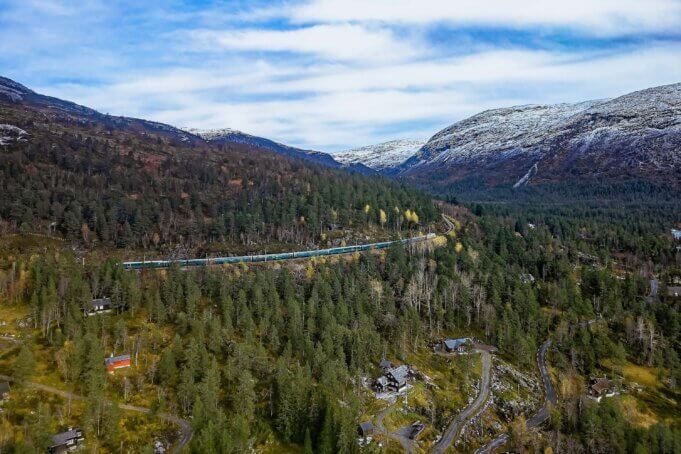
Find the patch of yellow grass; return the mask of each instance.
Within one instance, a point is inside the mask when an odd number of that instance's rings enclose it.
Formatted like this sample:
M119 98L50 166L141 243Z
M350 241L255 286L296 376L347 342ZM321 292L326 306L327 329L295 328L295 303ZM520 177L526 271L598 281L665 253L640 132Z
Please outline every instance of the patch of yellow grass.
M614 364L610 359L602 360L602 365L605 367L623 375L627 381L635 382L641 385L653 388L659 388L664 385L659 380L653 367L642 366L627 362L622 366Z
M645 408L645 406L639 403L636 398L630 395L624 395L619 398L621 410L627 421L636 426L647 429L658 422L658 418L652 413Z

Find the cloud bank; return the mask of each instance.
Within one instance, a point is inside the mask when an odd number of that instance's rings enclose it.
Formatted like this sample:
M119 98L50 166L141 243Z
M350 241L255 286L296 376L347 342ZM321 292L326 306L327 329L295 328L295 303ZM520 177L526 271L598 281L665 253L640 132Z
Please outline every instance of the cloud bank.
M573 1L563 4L535 1L474 1L320 0L298 3L265 4L234 2L196 5L180 2L138 3L0 0L0 73L48 94L74 100L105 112L141 117L187 127L230 127L302 147L330 151L397 138L426 137L457 120L489 108L528 103L563 102L609 97L652 86L681 81L681 2L668 0Z

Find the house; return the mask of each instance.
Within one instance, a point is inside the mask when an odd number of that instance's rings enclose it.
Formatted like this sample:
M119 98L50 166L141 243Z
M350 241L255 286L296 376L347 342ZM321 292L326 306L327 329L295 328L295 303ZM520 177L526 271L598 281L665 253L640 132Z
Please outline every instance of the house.
M671 233L673 237L677 240L681 240L681 230L675 229L671 229Z
M374 389L378 392L384 392L387 390L388 386L388 380L386 376L382 376L380 377L374 381Z
M88 304L88 308L85 315L90 316L99 314L110 313L112 310L112 304L110 298L102 298L100 299L94 299Z
M0 403L1 403L9 398L10 386L9 382L0 382Z
M612 385L610 381L606 378L592 378L589 385L588 393L589 397L599 402L602 397L612 395L611 390Z
M402 365L391 369L387 371L385 376L388 382L388 388L396 391L400 391L402 389L406 386L409 373L409 367L406 365Z
M442 343L442 347L445 351L450 353L453 352L465 352L468 344L471 342L470 338L460 338L458 339L445 339Z
M114 356L113 355L110 357L105 359L105 365L109 373L113 373L117 369L131 367L131 359L130 355L126 355Z
M668 287L667 288L668 296L673 298L677 298L681 297L681 286L670 286Z
M84 444L85 438L82 430L78 428L70 428L66 431L57 434L52 437L52 443L48 449L49 453L54 454L59 454L78 450Z
M380 361L379 366L383 372L387 372L388 370L392 368L392 366L391 362L385 359L385 358Z
M520 275L520 279L522 283L527 284L534 284L535 282L535 278L532 274L528 273L524 273Z
M374 434L374 426L370 421L366 421L361 423L358 425L358 435L363 438L367 438Z

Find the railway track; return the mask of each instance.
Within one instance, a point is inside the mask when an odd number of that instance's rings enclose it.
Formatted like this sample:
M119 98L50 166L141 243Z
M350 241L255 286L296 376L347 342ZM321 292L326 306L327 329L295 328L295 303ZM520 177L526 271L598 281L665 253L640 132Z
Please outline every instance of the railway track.
M292 260L306 258L346 254L365 251L386 249L398 243L407 245L432 240L437 236L434 232L425 235L399 240L371 243L333 248L309 250L286 253L207 258L166 260L134 261L123 262L123 269L168 268L175 265L182 267L195 267L230 264L249 263L259 263ZM447 216L442 215L443 220L447 226L446 234L456 227Z

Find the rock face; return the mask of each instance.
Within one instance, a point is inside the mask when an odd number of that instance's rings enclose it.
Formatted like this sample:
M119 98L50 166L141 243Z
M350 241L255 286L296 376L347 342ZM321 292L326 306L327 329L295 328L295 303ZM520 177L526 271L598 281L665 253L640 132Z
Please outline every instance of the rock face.
M187 132L197 135L208 141L216 144L229 143L238 143L266 149L282 155L307 160L327 167L336 168L345 168L362 173L373 173L371 170L360 163L348 163L347 165L336 160L329 154L317 151L300 149L286 145L261 137L250 135L234 129L226 128L222 129L203 130L197 129L188 129Z
M336 160L344 164L351 165L362 164L378 172L382 173L389 174L396 169L408 159L416 154L421 147L425 144L425 140L418 140L407 139L403 140L395 140L382 143L353 149L335 153L332 155Z
M489 185L508 184L517 186L539 182L562 181L571 178L610 179L644 179L677 186L681 183L681 83L642 90L610 100L589 101L575 104L541 105L529 105L486 111L461 121L437 133L411 158L400 167L399 175L436 188L467 178L479 178Z

